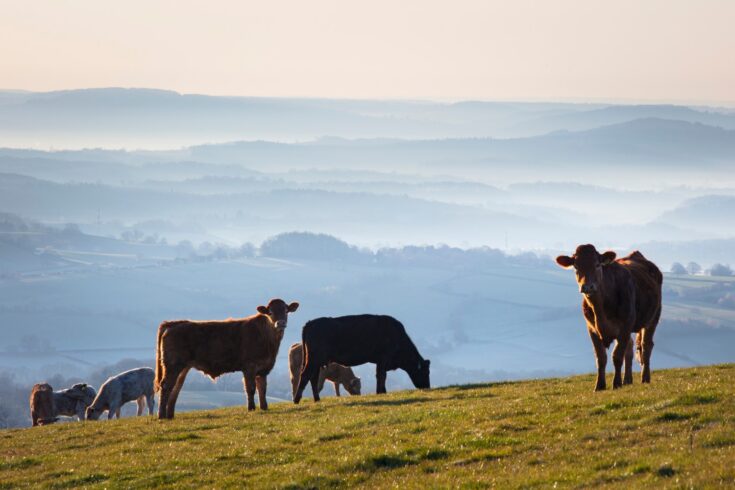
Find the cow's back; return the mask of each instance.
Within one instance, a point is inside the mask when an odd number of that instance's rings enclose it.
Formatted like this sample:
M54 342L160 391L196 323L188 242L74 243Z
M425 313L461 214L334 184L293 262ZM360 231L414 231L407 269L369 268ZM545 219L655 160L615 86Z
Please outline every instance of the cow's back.
M142 395L153 395L154 375L153 369L146 367L129 370L120 374L118 377L122 399L126 401L136 399Z
M279 343L274 341L275 331L266 315L255 315L247 318L221 321L183 321L164 322L161 326L161 340L160 353L165 359L166 364L184 367L193 367L214 378L224 373L241 370L249 363L262 363L269 364L270 360L274 361Z
M307 356L318 355L320 362L324 360L348 366L353 366L369 362L376 363L383 360L386 355L393 351L399 350L405 342L409 341L403 325L392 317L383 315L352 315L332 318L328 317L320 318L307 322L302 332L303 342L307 347Z

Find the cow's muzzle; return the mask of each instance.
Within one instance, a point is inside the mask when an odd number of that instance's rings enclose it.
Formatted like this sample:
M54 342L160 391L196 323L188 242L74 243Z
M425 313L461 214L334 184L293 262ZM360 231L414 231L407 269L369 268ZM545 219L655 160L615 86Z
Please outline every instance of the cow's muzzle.
M287 322L283 320L278 320L280 321L276 321L275 324L276 329L278 329L285 330L287 326Z

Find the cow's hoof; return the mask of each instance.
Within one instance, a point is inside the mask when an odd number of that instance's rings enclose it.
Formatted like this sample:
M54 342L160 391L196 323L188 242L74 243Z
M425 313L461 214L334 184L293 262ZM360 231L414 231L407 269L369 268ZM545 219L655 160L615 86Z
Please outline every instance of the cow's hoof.
M247 410L249 411L253 411L255 410L255 406L248 406Z
M606 386L604 385L599 385L595 387L594 392L604 391L606 390Z
M267 404L266 406L261 406L260 409L263 410L267 410L268 408Z

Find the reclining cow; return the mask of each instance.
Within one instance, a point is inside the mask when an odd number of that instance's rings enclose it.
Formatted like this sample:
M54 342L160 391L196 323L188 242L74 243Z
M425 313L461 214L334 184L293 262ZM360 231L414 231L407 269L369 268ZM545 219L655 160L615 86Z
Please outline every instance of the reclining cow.
M243 373L244 384L247 395L248 410L255 410L255 391L257 386L260 408L267 409L266 393L267 376L272 369L287 325L288 314L297 310L299 303L286 304L282 299L273 299L265 306L257 306L258 314L246 318L217 321L193 321L185 320L164 322L159 326L156 359L156 391L160 391L159 419L174 417L176 401L188 371L192 368L198 369L213 379L225 373L239 371Z
M328 380L333 384L335 390L336 396L340 397L340 383L352 395L360 395L361 387L361 382L360 378L356 376L351 368L334 363L330 363L326 366L321 368L319 375L318 389L321 394L325 381ZM298 387L303 358L303 349L301 343L294 343L289 350L289 359L290 377L292 385L292 396L295 396Z
M407 334L403 325L393 317L380 315L356 315L332 318L320 318L307 322L302 331L302 344L305 350L299 385L294 396L294 403L299 403L306 385L310 381L315 402L319 400L319 377L320 369L332 362L347 366L355 366L369 362L376 363L377 393L386 393L385 383L387 371L400 368L407 372L416 388L430 388L430 360L424 360Z
M560 256L556 258L557 263L564 268L574 267L579 288L583 296L582 307L588 330L595 352L598 371L595 391L606 389L605 373L608 349L612 342L617 341L613 353L613 361L615 368L613 389L632 383L632 367L633 347L630 334L637 333L636 340L637 356L642 368L642 383L650 383L650 360L653 347L653 338L661 313L661 290L663 277L659 269L637 250L626 257L616 260L616 253L611 251L599 254L593 245L579 245L573 256ZM625 377L621 378L621 369L625 361Z
M84 383L75 384L70 388L54 392L48 383L34 385L31 394L30 400L31 416L33 425L44 425L57 421L59 416L76 417L80 421L85 419L85 410L92 402L96 394L94 388Z
M137 411L138 416L142 415L147 402L149 416L154 413L154 371L148 366L129 370L107 379L101 387L99 392L86 411L86 420L97 420L107 410L109 420L115 416L119 419L122 405L131 401L136 401L138 406Z

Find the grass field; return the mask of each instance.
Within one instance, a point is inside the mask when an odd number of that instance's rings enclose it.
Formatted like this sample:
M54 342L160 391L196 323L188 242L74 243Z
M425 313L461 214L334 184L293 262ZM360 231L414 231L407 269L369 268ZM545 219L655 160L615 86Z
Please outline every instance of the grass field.
M247 413L242 407L179 414L174 421L160 421L149 417L108 422L66 424L0 432L0 488L32 487L49 488L247 487L264 488L395 487L399 488L490 487L648 487L699 488L735 484L735 364L653 372L653 385L634 384L621 390L592 393L593 376L453 387L326 400L316 404L307 399L298 406L287 403L273 404L268 412Z

